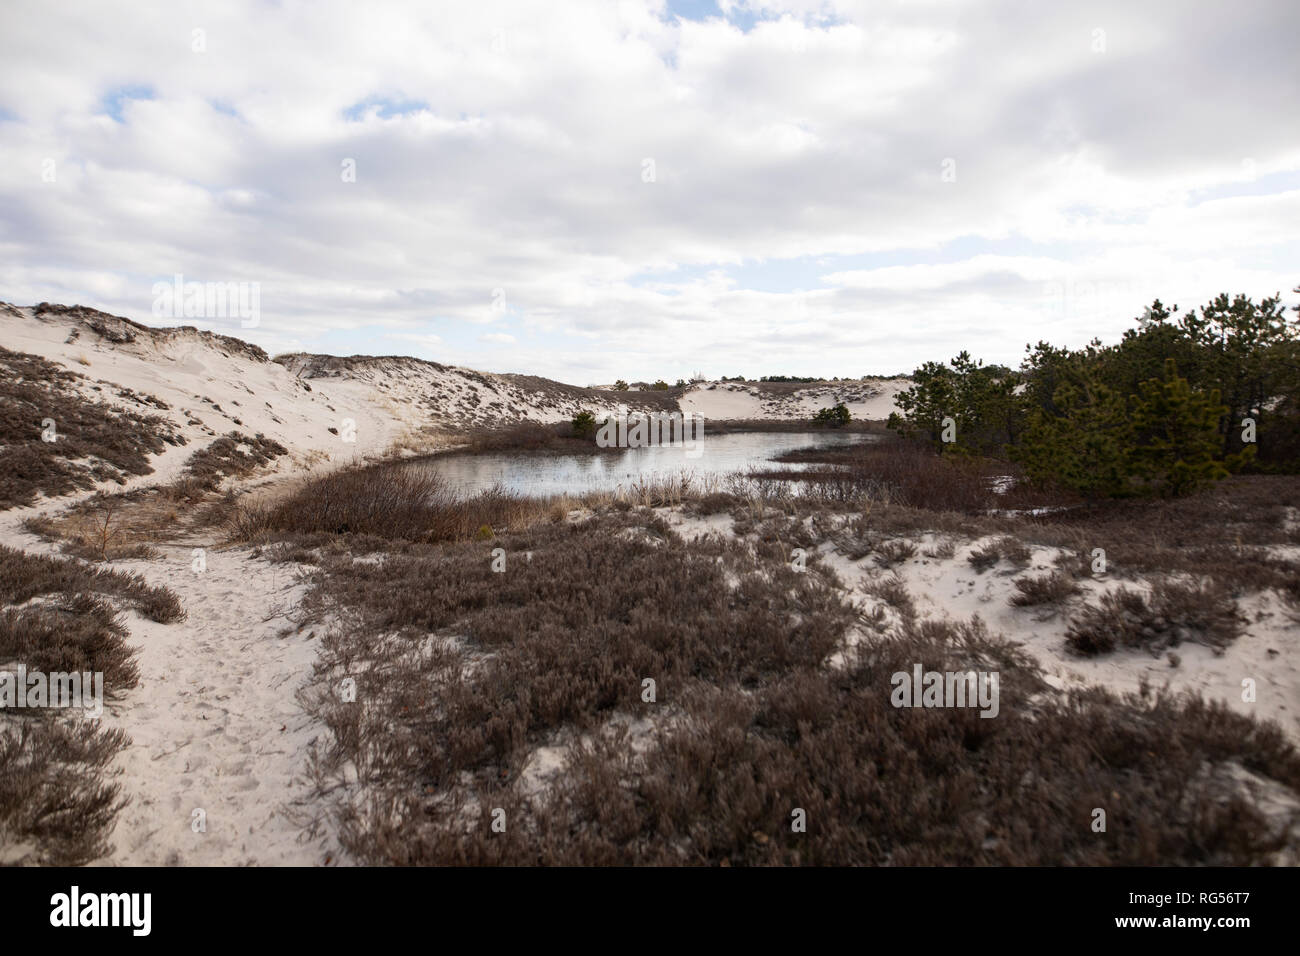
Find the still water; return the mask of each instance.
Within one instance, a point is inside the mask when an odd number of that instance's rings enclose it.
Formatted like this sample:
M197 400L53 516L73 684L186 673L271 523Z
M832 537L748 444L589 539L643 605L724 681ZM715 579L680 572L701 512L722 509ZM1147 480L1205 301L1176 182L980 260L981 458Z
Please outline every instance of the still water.
M508 491L533 496L572 494L628 488L641 481L675 477L685 473L703 481L727 475L743 475L754 469L798 471L806 466L772 462L772 458L786 451L813 446L829 447L874 440L872 435L859 433L800 432L796 433L732 433L705 437L684 447L681 443L634 448L583 455L516 452L472 455L449 454L426 460L415 466L435 470L457 491L471 494L499 485Z

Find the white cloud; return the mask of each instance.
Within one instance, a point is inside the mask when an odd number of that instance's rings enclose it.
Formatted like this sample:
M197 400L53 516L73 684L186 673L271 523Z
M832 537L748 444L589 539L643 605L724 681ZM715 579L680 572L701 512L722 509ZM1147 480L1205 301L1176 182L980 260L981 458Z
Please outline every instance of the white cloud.
M430 357L495 367L511 334L479 331L505 318L536 336L508 359L522 370L586 380L675 377L702 365L731 373L897 371L965 347L1010 362L1028 339L1113 335L1155 295L1190 306L1213 290L1267 294L1294 286L1300 178L1294 50L1300 7L1254 0L1186 12L1176 0L1055 5L1018 0L984 3L824 2L726 4L734 20L676 21L659 2L579 0L556 6L506 2L271 5L249 1L222 4L85 6L9 2L0 13L0 299L81 301L148 321L151 282L179 271L191 279L260 282L263 317L256 341L273 350L293 341L363 351L378 326ZM822 258L821 286L799 295L780 279L783 259ZM753 10L768 18L745 33L734 24ZM104 105L123 88L137 94L119 97L120 123ZM206 52L192 52L193 28L205 29ZM344 182L343 161L355 162L355 182ZM947 159L955 160L956 181L941 178Z

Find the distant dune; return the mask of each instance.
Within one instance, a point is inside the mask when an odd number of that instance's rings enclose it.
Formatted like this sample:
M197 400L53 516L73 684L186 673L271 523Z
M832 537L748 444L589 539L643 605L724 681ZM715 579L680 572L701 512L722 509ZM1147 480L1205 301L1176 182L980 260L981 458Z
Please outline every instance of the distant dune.
M38 355L79 375L78 387L88 400L104 400L126 411L165 417L186 443L169 446L152 461L154 473L126 481L128 485L171 481L194 452L227 432L262 434L287 446L291 455L271 467L275 470L395 454L414 454L454 445L467 430L526 421L547 423L568 420L581 409L607 414L622 404L633 410L693 412L708 420L737 419L787 421L810 417L820 408L843 400L856 418L885 419L894 408L894 396L907 380L875 380L811 383L702 382L666 391L618 391L578 387L531 375L490 373L403 356L336 356L296 353L273 357L243 340L187 327L153 328L90 308L45 303L27 308L0 302L0 337L8 350Z

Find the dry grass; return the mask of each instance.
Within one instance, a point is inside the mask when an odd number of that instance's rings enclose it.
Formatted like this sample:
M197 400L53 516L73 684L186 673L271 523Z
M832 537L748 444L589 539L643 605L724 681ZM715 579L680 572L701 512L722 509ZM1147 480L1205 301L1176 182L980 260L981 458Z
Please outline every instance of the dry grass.
M1032 557L1031 551L1013 536L1003 536L986 543L983 547L972 550L967 559L971 566L979 573L989 570L1001 562L1005 562L1019 569L1027 567Z
M234 430L214 440L191 455L179 481L163 489L170 499L190 502L198 500L207 492L217 489L225 479L246 477L276 458L290 453L282 444L259 433L252 437Z
M492 427L482 427L471 430L464 437L466 447L457 452L490 453L506 451L519 452L535 452L544 451L566 453L597 451L597 447L591 439L580 438L573 435L571 424L567 422L547 423L527 421Z
M149 619L161 623L170 623L184 619L184 612L175 593L168 589L149 586L141 576L91 567L77 561L29 554L0 544L0 604L7 606L21 604L41 595L89 593L114 597L137 609Z
M64 552L88 560L107 561L157 557L153 544L183 533L226 523L237 506L235 492L218 493L225 479L246 477L275 458L288 453L283 445L260 434L252 437L233 431L191 454L180 477L171 484L141 488L117 494L98 493L73 504L55 517L40 516L26 520L24 528L48 540L59 541Z
M1072 564L1080 576L1089 574L1092 550L1103 549L1108 574L1131 578L1153 574L1184 574L1215 579L1237 593L1270 588L1286 591L1300 576L1300 565L1280 557L1269 549L1300 543L1300 476L1235 476L1185 499L1108 502L1092 508L1077 508L1014 522L1014 533L1024 541L1069 549L1079 556Z
M494 490L470 497L457 497L435 473L418 465L386 464L372 467L354 466L309 479L289 497L272 504L238 504L230 518L231 533L243 541L263 541L290 536L335 535L369 535L394 540L421 541L464 541L496 534L499 529L526 527L534 522L562 520L564 512L554 503Z
M828 500L865 500L922 509L976 515L999 509L1029 508L1051 499L1017 481L1008 493L997 493L994 479L1014 475L1014 467L1004 462L938 454L924 445L898 440L882 439L872 442L845 446L797 450L778 457L778 461L812 465L797 476L813 482L818 496ZM788 472L764 472L759 474L770 480L792 477Z
M115 698L138 684L138 669L126 640L128 633L114 608L101 598L85 592L61 594L47 602L17 609L0 609L0 661L21 661L32 671L47 673L103 673L105 696Z
M887 576L880 576L869 580L862 585L864 593L879 598L896 611L905 619L913 619L916 615L915 604L903 580L896 572Z

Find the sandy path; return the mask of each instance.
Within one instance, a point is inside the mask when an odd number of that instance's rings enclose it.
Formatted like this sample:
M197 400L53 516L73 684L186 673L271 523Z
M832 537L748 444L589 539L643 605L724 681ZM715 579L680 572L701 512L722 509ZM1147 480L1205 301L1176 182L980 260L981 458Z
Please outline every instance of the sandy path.
M134 744L119 757L124 791L133 799L120 815L113 839L116 850L104 863L156 865L313 865L338 856L334 842L311 799L305 775L308 746L323 730L299 707L294 693L310 675L316 654L313 628L300 631L288 619L307 588L293 578L293 569L250 556L245 550L205 551L206 571L194 572L191 545L162 547L162 560L115 562L115 567L142 573L151 584L169 587L178 594L189 615L183 622L163 626L133 615L131 631L141 673L140 685L115 707L106 710L107 725L125 728ZM198 833L196 809L203 811L206 830Z
M160 625L130 610L122 613L140 671L140 684L104 709L104 725L124 729L133 742L115 761L116 781L131 801L122 811L110 839L115 849L99 865L315 865L340 858L332 830L305 777L310 744L326 731L299 707L295 691L310 678L316 657L316 628L297 629L290 620L307 587L296 581L294 568L253 557L247 549L205 549L205 571L193 570L194 542L156 545L160 558L112 562L113 570L141 573L151 585L168 587L177 594L189 616L181 622ZM21 531L20 521L30 510L7 512L0 521L0 541L33 553L55 554L55 547ZM203 810L204 829L198 830L195 810Z

